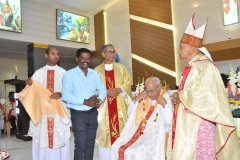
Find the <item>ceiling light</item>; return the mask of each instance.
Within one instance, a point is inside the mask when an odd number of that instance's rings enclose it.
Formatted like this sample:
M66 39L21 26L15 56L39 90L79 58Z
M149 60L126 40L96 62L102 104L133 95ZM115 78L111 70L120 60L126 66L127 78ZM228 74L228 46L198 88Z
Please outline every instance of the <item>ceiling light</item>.
M130 19L131 19L145 23L146 23L160 27L171 30L173 30L173 25L171 25L164 23L149 19L137 16L131 15L130 14Z
M195 8L199 7L199 5L200 4L196 3L194 4L193 5L194 9Z

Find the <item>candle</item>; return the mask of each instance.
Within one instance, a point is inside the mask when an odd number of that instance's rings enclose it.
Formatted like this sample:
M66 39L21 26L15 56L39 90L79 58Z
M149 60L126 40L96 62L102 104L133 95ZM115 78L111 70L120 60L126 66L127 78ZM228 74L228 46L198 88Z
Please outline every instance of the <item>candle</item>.
M16 74L18 73L18 69L16 64L15 66Z

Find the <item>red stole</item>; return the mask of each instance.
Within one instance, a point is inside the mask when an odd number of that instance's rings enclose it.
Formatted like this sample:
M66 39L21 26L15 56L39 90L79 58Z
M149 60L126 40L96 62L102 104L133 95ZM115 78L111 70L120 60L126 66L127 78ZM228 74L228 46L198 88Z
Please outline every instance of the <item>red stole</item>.
M54 70L47 70L47 88L50 92L54 93Z
M47 118L47 122L48 132L48 146L51 150L53 148L53 144L54 130L54 118Z
M120 147L118 151L118 160L124 160L124 154L127 148L129 147L138 140L141 135L142 135L145 128L147 124L147 120L149 119L153 112L155 108L154 106L151 106L149 110L148 111L147 116L146 114L146 119L143 119L140 123L138 128L130 140L125 144Z
M119 122L118 115L117 102L116 97L111 97L107 95L108 111L109 119L109 123L110 135L111 145L113 144L120 135ZM115 88L114 70L108 71L105 70L106 88L108 89Z
M48 146L51 150L53 148L53 144L54 130L54 118L47 118L48 135ZM47 89L52 93L54 93L54 70L47 70Z
M173 117L172 132L172 149L174 146L175 134L176 130L177 114L179 104L175 104L174 107ZM191 69L191 66L189 65L187 65L184 69L182 73L182 78L178 91L180 91L184 89L184 85L188 75Z

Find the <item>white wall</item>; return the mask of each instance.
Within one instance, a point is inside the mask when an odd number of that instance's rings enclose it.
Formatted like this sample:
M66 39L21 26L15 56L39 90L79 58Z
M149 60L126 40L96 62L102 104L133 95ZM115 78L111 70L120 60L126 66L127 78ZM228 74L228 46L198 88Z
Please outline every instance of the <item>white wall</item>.
M21 1L22 13L22 33L17 33L4 31L0 30L0 38L7 39L30 42L35 42L66 47L77 48L85 47L91 50L95 50L95 42L94 23L94 19L93 15L83 13L77 10L72 9L64 6L55 5L48 7L37 4L27 1ZM74 13L86 16L88 16L90 20L90 44L79 43L75 42L70 42L56 39L56 8ZM27 76L27 59L20 59L6 58L0 57L0 99L5 97L9 91L15 91L15 87L10 85L6 85L6 88L3 83L4 79L13 79L15 76L15 65L18 65L19 75L18 79L24 80ZM61 62L61 66L66 69L74 68L77 64L69 62ZM75 60L72 61L75 62Z
M174 27L175 47L175 52L176 52L177 47L182 36L192 16L195 12L195 25L197 28L206 22L208 17L208 23L203 43L205 44L228 40L231 35L232 40L240 37L240 23L233 25L224 27L222 22L221 1L223 0L172 0L173 22ZM177 79L177 83L179 83L179 77L181 76L181 72L186 65L186 61L181 61L177 53L175 53L176 56L176 63ZM217 67L222 68L228 66L228 62L224 62L222 63L218 63ZM235 61L232 63L236 63Z
M231 64L235 72L238 66L240 66L240 59L235 59L237 60L233 60L223 61L217 62L215 63L220 73L225 73L223 74L229 75L231 70L229 63L230 64Z
M129 4L128 0L120 0L105 10L106 16L106 33L107 37L106 39L106 43L110 43L113 44L116 50L120 57L121 63L127 68L130 75L132 78L132 67L131 48L130 27L129 8Z
M83 13L77 10L72 9L67 7L56 5L50 6L48 7L37 4L27 1L21 1L22 13L22 33L18 33L2 31L0 29L0 38L16 40L20 41L33 42L43 43L53 45L61 46L65 47L78 48L84 47L89 49L91 50L95 50L95 44L94 23L94 19L93 15ZM61 40L57 40L56 37L56 8L60 9L74 13L86 16L88 16L90 20L90 44L86 44L82 43L72 42Z
M15 86L9 85L4 85L3 81L6 79L14 79L15 77L15 65L17 65L18 70L19 74L18 79L25 80L26 77L27 79L27 60L5 58L1 57L0 60L0 99L3 98L3 99L7 97L5 96L8 96L8 92L13 91L15 91Z

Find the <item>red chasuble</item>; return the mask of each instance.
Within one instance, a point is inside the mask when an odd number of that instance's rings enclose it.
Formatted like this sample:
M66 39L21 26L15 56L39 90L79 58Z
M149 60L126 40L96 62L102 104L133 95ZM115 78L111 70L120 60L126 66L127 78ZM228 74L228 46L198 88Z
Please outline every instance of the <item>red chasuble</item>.
M48 135L48 143L49 143L48 147L51 149L53 148L53 144L54 130L54 118L47 118ZM54 93L54 70L48 70L47 73L47 89L52 93Z
M119 122L118 115L117 102L116 97L112 97L107 95L108 110L109 120L110 135L111 145L113 144L120 135ZM108 71L105 70L106 84L106 88L108 89L115 88L114 70Z

